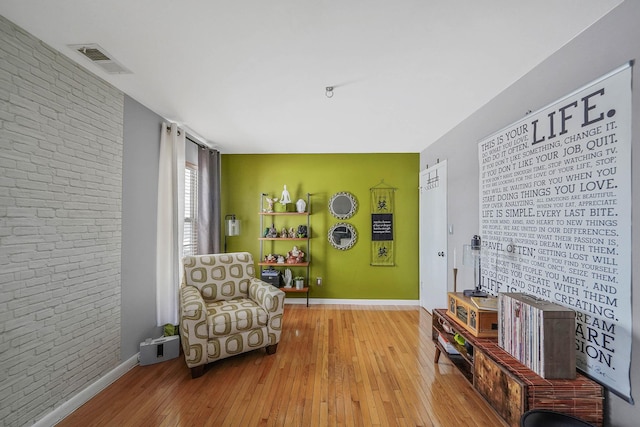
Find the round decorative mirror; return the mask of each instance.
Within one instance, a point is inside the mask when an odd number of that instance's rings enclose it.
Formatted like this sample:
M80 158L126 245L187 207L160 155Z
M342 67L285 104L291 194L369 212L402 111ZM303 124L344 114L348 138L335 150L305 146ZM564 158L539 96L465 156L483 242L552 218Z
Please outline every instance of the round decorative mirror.
M355 198L351 193L345 192L338 192L332 196L330 200L328 205L330 213L335 217L339 219L348 219L352 217L355 213L357 209L357 202Z
M355 228L351 224L343 223L335 223L330 229L328 233L328 239L331 245L335 248L341 250L346 250L352 247L356 242L357 238L357 234Z

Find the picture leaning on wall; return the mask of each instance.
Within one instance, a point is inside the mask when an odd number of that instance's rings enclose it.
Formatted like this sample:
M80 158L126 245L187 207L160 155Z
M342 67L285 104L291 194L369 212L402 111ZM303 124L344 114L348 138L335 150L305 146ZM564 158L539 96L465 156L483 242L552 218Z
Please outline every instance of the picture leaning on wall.
M631 402L630 373L632 333L631 302L631 75L633 63L624 65L515 123L479 141L478 146L481 238L482 242L482 290L495 295L499 292L523 292L576 310L576 362L578 369Z

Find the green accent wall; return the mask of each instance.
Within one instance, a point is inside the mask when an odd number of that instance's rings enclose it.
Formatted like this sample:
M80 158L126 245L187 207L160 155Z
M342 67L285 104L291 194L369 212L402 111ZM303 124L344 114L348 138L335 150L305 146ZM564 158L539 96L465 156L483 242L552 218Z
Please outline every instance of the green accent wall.
M267 193L272 197L279 197L286 183L293 203L311 193L311 298L342 299L384 299L415 300L419 298L418 238L419 216L419 153L401 153L397 154L282 154L258 155L232 154L222 155L222 216L233 213L242 221L241 235L227 238L227 251L250 251L257 263L260 253L258 237L262 234L259 215L261 193ZM370 188L379 184L383 180L386 185L395 187L395 266L375 267L370 265L371 229ZM346 222L355 226L358 236L357 243L351 249L343 251L333 248L326 239L329 227L338 222ZM328 212L327 203L333 194L342 191L350 192L357 198L358 210L352 218L342 221L335 218ZM303 217L275 217L277 229L295 227L306 222ZM270 248L271 242L265 242L265 251L286 254L296 242L274 242L275 248ZM322 277L323 286L316 286L315 277ZM272 217L264 216L265 225L270 225ZM307 253L306 243L298 245ZM292 267L293 276L299 274Z

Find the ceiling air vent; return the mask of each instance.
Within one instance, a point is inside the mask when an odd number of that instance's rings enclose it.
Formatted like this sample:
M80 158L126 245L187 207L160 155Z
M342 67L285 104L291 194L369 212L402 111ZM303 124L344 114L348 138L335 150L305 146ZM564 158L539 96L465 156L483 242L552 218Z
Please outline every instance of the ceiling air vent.
M85 44L83 45L69 45L70 48L81 54L88 59L101 68L106 72L110 74L127 74L132 72L127 69L111 57L103 48L96 44Z

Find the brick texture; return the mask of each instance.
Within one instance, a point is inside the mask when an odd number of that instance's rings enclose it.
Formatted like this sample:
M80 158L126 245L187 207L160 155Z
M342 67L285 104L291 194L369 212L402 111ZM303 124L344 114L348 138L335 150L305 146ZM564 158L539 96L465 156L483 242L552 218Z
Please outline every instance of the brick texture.
M123 124L124 94L0 16L0 189L0 421L4 426L19 426L31 424L65 402L119 364L120 344L120 278Z

